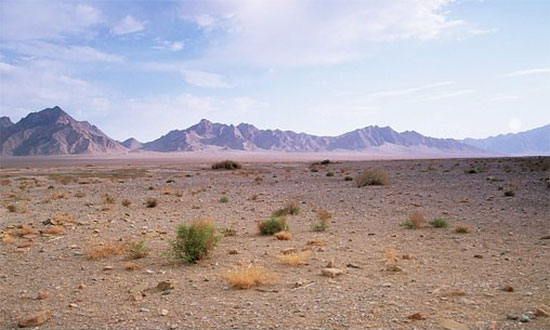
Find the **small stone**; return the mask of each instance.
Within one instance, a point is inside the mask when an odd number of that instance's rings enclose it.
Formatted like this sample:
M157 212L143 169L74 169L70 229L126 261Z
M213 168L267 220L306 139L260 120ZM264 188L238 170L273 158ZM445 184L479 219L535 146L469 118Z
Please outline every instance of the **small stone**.
M161 281L157 284L156 288L157 290L162 292L165 291L170 290L174 288L172 284L173 283L171 283L167 281Z
M103 269L105 271L109 271L114 269L114 267L112 266L107 265L109 266L104 266Z
M550 315L550 314L546 308L542 307L537 307L534 312L534 315L538 317L549 317Z
M360 269L362 268L358 265L354 263L348 263L346 266L350 268Z
M47 299L49 295L48 294L47 292L40 292L35 299L38 300L42 300Z
M74 308L78 308L78 305L74 303L70 303L69 306L69 307Z
M164 309L162 309L160 313L162 315L160 316L164 316L168 315L168 310Z
M154 271L149 269L147 269L146 268L145 273L150 274L154 274Z
M321 272L321 274L328 277L333 278L340 275L344 273L344 271L340 269L336 268L323 268Z
M22 328L31 327L36 327L41 325L45 323L52 317L52 313L48 310L44 310L37 312L28 316L20 318L18 322L18 326Z
M507 313L506 317L508 318L506 319L512 320L516 320L520 317L518 315L511 313Z
M484 257L481 255L477 254L472 257L479 259L482 259Z
M509 292L514 292L514 288L510 285L505 285L502 289L502 291Z
M519 318L519 321L523 323L526 323L531 321L530 317L529 316L525 314L521 314Z
M443 319L440 323L441 328L447 330L465 330L469 328L467 326L463 324L450 319Z
M82 284L81 282L78 288L81 290L85 289L87 286L86 284L82 282Z
M413 320L425 320L426 318L423 314L419 313L415 313L413 314L408 316L407 318Z
M27 248L33 245L32 242L24 242L17 244L17 248Z
M141 307L139 311L142 312L150 312L150 310L146 308L142 307L142 309Z
M382 287L388 288L392 286L392 284L388 282L384 283L383 282Z
M234 249L233 250L229 250L228 253L228 254L233 255L237 255L238 253L238 251Z

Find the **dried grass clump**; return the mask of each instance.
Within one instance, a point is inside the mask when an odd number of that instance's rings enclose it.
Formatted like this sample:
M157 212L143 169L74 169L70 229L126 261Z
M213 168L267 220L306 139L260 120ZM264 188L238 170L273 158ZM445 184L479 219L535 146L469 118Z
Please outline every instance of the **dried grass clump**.
M121 202L122 206L127 207L129 207L131 205L131 201L127 199L123 199Z
M456 232L454 233L464 234L469 233L471 230L471 228L465 225L457 225L454 230Z
M286 231L281 231L274 234L274 236L279 240L290 240L292 238L292 234L290 232Z
M260 223L259 223L258 227L261 235L272 235L278 232L284 231L288 231L289 227L286 222L286 218L284 217L278 217L272 216L271 218Z
M132 262L126 262L124 265L124 269L130 271L136 270L141 268L141 267L138 263Z
M114 204L115 202L115 198L109 194L105 194L104 197L104 203L107 204Z
M408 229L417 229L422 227L426 225L426 221L425 217L422 212L418 211L416 211L409 215L409 219L401 223L400 226L404 227Z
M13 204L10 204L6 206L7 210L11 213L13 213L17 212L17 206Z
M362 187L370 185L381 185L385 186L390 184L390 180L389 176L385 171L381 169L377 169L371 170L370 169L364 171L355 178L355 180L357 187Z
M273 216L278 217L284 216L287 215L298 215L300 211L299 203L296 201L288 201L284 207L276 210L272 213Z
M57 225L41 230L41 234L46 235L62 235L65 233L65 229L63 226L59 225Z
M97 260L116 255L123 255L126 251L126 246L119 242L109 242L102 245L95 246L91 248L87 251L85 255L86 259L91 260Z
M8 233L4 233L2 236L2 242L7 243L5 244L10 244L15 242L16 240L16 238L10 234Z
M215 170L221 169L228 170L234 170L242 168L242 166L240 163L230 160L224 160L226 161L217 162L212 165L211 168Z
M277 256L277 260L282 263L285 264L292 266L297 266L302 264L309 258L311 254L311 250L304 250L306 251L299 252L295 252L286 254L282 253L278 255Z
M74 218L66 213L57 213L52 216L52 223L58 225L64 225L69 223L73 223L75 222Z
M311 246L326 246L327 244L327 242L316 238L311 238L313 239L309 239L306 243L306 245Z
M13 234L16 236L20 237L28 235L34 235L37 233L35 229L32 227L27 225L23 225L23 226L14 230Z
M149 253L149 249L144 240L138 240L140 241L135 241L129 242L127 247L127 251L129 258L134 259L138 259L145 258Z
M251 264L243 266L235 267L234 269L229 271L224 274L224 277L230 285L236 288L243 289L248 289L252 287L270 283L275 279L275 276L271 273L264 267Z
M397 264L399 259L397 256L397 252L395 249L391 248L387 248L385 252L384 263L387 271L396 272L401 271L401 267L400 269Z
M320 209L316 210L317 220L317 221L312 224L312 230L320 232L321 231L326 231L328 228L332 214L329 212L323 209Z

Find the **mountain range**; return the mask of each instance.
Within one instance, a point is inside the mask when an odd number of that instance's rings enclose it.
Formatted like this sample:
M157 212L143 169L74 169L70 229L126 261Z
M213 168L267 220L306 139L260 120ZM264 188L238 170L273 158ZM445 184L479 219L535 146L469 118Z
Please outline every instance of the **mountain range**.
M152 141L143 143L133 138L120 142L109 137L98 128L85 121L77 121L57 106L31 113L15 124L7 117L0 117L0 156L54 155L75 154L104 154L148 151L161 152L226 150L304 152L322 152L341 151L365 152L375 150L382 153L398 150L414 153L463 157L520 154L550 154L550 125L522 133L502 135L485 139L466 139L462 141L451 139L443 139L428 137L414 131L397 132L389 127L369 126L336 136L318 136L290 131L274 130L261 130L252 125L243 123L236 126L210 122L204 118L197 124L183 130L174 130Z

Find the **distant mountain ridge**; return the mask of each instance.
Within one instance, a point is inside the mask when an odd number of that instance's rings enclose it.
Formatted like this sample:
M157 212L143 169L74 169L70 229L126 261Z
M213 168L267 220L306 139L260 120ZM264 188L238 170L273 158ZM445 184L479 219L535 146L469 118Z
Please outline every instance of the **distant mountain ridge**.
M216 123L203 119L199 123L184 130L174 130L163 136L151 142L143 144L143 150L164 152L179 151L193 151L206 150L212 147L247 151L264 150L298 152L341 151L360 151L368 148L381 146L387 143L406 147L421 146L447 151L474 152L479 154L480 150L452 139L441 139L426 137L413 131L399 133L388 127L370 126L333 137L312 135L304 133L296 133L292 131L270 130L261 130L252 125L243 123L236 126Z
M27 115L15 124L7 117L0 117L0 155L7 156L86 154L105 154L150 151L158 152L239 150L244 151L313 152L370 152L376 155L389 155L393 153L422 156L469 157L504 155L510 152L510 146L514 146L513 152L540 153L550 151L550 125L523 133L503 135L480 140L468 139L463 141L428 137L414 131L397 132L390 127L369 126L336 136L320 136L276 129L259 129L250 124L242 123L237 126L211 122L205 119L194 125L182 130L174 130L150 142L142 143L134 138L119 142L109 137L98 128L85 121L77 121L57 106Z
M483 139L476 139L468 138L463 140L464 143L478 148L492 152L518 156L537 155L550 155L550 124L538 128L518 133L503 134Z
M121 144L107 136L98 128L85 121L77 121L70 116L57 106L27 115L15 124L9 124L8 120L2 119L2 124L0 132L0 155L18 156L39 155L89 154L121 153L127 150Z

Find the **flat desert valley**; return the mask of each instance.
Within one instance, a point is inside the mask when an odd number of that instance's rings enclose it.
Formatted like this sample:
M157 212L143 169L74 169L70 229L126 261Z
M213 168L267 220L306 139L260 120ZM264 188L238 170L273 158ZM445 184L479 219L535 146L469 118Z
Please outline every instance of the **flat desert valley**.
M333 155L327 164L315 163L310 159L237 159L243 168L234 170L213 170L211 159L146 161L77 159L59 162L47 157L21 161L2 160L0 224L0 328L27 327L105 329L246 328L302 328L531 329L550 328L550 157L469 159L340 161ZM184 263L170 256L178 225L209 219L223 235L209 256L194 263ZM285 217L289 228L286 236L259 235L258 224L270 218L274 210L293 208ZM357 187L354 178L367 169L379 169L389 176L389 184ZM239 287L229 276L245 269L259 269L261 279L246 288ZM403 226L424 217L415 230ZM440 228L429 224L439 218ZM313 228L324 220L324 228Z

